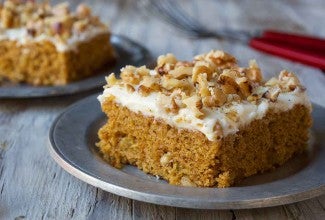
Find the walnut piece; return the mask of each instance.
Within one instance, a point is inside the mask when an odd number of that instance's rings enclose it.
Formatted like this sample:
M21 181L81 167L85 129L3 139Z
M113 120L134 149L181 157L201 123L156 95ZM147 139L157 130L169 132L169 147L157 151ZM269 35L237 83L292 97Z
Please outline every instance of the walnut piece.
M279 75L279 79L281 87L286 91L291 91L295 90L299 85L300 87L300 82L298 78L292 73L285 70L283 71L281 71Z
M215 87L210 89L211 93L211 96L204 97L202 100L205 107L217 107L221 106L227 101L227 97L223 91L219 88Z
M171 160L171 153L169 152L165 153L160 159L160 164L163 166L165 166L169 164Z
M280 88L276 86L277 87L273 87L268 90L265 94L264 96L269 99L271 100L269 101L275 102L277 99L281 91L281 89Z
M186 108L192 112L194 116L200 119L204 119L205 115L217 108L225 112L228 119L236 122L240 119L238 113L233 110L229 110L235 103L248 102L252 104L257 104L263 101L276 102L280 93L290 92L299 88L298 92L303 92L304 90L298 79L293 73L286 71L282 71L278 78L271 78L268 82L263 82L262 73L255 60L251 60L248 67L238 67L235 58L228 54L222 51L210 51L209 53L196 56L193 61L179 61L174 55L170 54L159 56L157 60L157 65L153 70L149 70L146 66L137 67L131 66L127 66L121 70L121 80L117 80L113 74L108 77L108 86L113 86L117 84L124 87L130 92L137 92L143 96L147 96L153 93L158 93L158 105L166 114L178 114L182 109ZM220 124L216 124L214 130L218 133L217 137L222 138L223 133ZM189 120L184 118L179 118L179 121Z
M214 127L213 130L214 131L216 135L215 134L216 140L221 140L223 136L223 130L221 125L217 122Z
M209 92L209 87L207 78L207 74L205 73L201 74L198 77L199 93L201 97L206 97L211 95L210 90Z
M192 67L184 66L180 66L173 69L174 70L169 71L169 74L173 76L174 78L178 79L182 79L184 78L192 75L192 69L193 69Z
M226 116L231 120L237 122L239 121L239 117L237 112L235 110L231 110L227 112L226 111Z
M137 90L139 93L140 94L143 96L145 96L145 97L149 95L151 91L152 91L150 87L147 87L143 85L141 85L137 88L139 89Z
M246 73L246 77L251 81L256 82L262 82L262 76L261 71L258 65L257 64L256 60L250 60L249 65L249 69L248 67L245 71Z
M201 110L197 107L200 106L201 99L197 95L193 95L193 96L183 99L183 103L194 113L195 117L199 118L205 115L204 114Z
M244 97L248 97L251 93L252 92L252 88L247 78L245 77L239 77L241 78L237 78L236 81L237 84L241 93Z
M213 73L213 68L209 62L205 61L198 61L197 63L196 61L193 70L192 77L192 81L193 83L197 82L198 77L199 75L204 73L207 74L207 79L210 79Z
M125 84L126 88L128 92L132 93L136 90L135 89L132 85L128 84Z
M166 64L172 64L172 65L176 64L177 60L175 56L173 54L169 53L168 54L159 56L157 60L157 67L161 67Z
M77 8L75 12L71 12L69 6L68 2L60 3L54 6L49 5L49 1L39 2L31 0L7 0L0 4L0 23L3 28L19 28L21 27L26 28L28 34L27 37L33 38L42 35L53 37L64 43L71 37L74 32L79 33L84 32L91 27L102 28L103 30L107 30L107 28L104 24L100 22L98 18L92 15L90 8L84 4L80 4Z
M119 82L116 78L114 73L112 73L107 77L105 77L105 79L107 83L107 84L109 87L113 86Z
M182 186L191 187L196 187L196 184L191 181L187 176L183 176L181 179L181 181L180 181Z
M77 15L80 17L85 18L91 16L91 10L88 6L84 4L81 4L77 6L76 11Z

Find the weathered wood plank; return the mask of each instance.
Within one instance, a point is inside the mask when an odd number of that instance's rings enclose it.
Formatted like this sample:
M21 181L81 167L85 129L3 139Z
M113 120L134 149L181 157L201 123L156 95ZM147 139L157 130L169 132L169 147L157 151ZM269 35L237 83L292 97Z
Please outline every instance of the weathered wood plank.
M231 210L198 210L188 209L178 208L177 211L176 215L176 219L183 220L193 220L197 219L204 220L212 220L216 219L229 220L235 219L234 212Z
M61 169L50 157L47 150L48 140L47 138L50 125L62 108L68 104L81 97L80 96L66 99L56 105L52 105L53 100L58 100L63 98L55 98L51 100L29 100L19 101L19 108L10 105L18 101L2 101L6 104L1 106L0 124L5 126L0 126L1 140L0 187L1 191L0 204L0 219L13 219L20 216L29 219L71 219L86 219L94 217L100 218L107 216L123 219L131 218L131 200L113 195L91 186L73 177Z
M133 220L147 219L164 220L173 220L175 219L176 209L175 207L163 206L146 203L145 202L133 201Z
M319 201L323 198L323 201L325 196L320 196L320 197L301 202L283 206L272 207L268 208L255 209L243 210L235 210L234 213L237 219L259 219L262 215L264 219L276 219L280 220L289 219L325 219L324 205Z

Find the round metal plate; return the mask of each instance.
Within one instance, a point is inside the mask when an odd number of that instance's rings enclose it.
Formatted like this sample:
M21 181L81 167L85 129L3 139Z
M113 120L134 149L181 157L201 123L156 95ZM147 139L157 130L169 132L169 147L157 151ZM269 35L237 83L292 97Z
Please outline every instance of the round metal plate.
M291 203L311 198L323 194L325 190L325 175L324 171L325 163L325 109L315 105L313 112L314 123L312 131L312 136L308 152L291 160L284 165L271 172L247 178L239 185L228 188L195 188L170 185L164 181L143 173L133 166L126 166L120 170L113 168L102 159L95 145L97 141L97 131L107 120L101 111L99 103L96 98L97 95L93 95L71 106L57 118L50 130L50 151L52 156L60 166L76 177L92 185L112 193L129 198L152 203L179 207L213 209L237 209L273 206Z
M111 35L111 42L116 51L117 59L115 63L110 65L102 69L95 75L85 79L81 80L62 86L33 86L26 84L14 84L7 82L0 84L0 98L23 98L46 97L73 94L80 92L88 91L96 88L100 88L106 83L104 77L113 72L118 73L123 66L128 65L134 65L136 66L148 64L151 60L148 50L139 44L123 36L117 35Z

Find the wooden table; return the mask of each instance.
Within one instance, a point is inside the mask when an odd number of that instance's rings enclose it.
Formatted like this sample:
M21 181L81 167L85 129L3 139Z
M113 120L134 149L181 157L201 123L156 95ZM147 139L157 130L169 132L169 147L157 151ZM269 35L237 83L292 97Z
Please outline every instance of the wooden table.
M325 195L310 200L288 205L267 208L244 210L195 210L155 205L120 197L89 185L70 175L58 166L51 158L47 149L49 129L53 121L67 106L92 93L85 93L77 95L53 98L0 100L0 219L177 219L287 219L325 219ZM169 26L155 18L144 15L132 0L126 1L89 0L95 13L99 14L104 21L111 24L113 32L125 35L143 44L156 56L164 53L171 52L182 59L189 59L194 55L215 48L221 48L237 56L241 64L246 64L250 58L256 58L268 78L284 68L297 72L301 80L306 86L312 101L325 106L325 76L320 70L266 55L250 49L244 45L225 41L188 39ZM206 0L198 1L182 1L185 8L209 27L213 28L228 27L253 30L267 28L273 28L325 36L325 2L321 0L309 2L301 0L281 2L277 1L211 1ZM74 5L78 1L72 1Z

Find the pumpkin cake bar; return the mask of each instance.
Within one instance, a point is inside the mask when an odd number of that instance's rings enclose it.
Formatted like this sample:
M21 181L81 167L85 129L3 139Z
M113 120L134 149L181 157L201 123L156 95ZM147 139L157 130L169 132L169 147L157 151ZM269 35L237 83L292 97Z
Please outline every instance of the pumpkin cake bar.
M112 60L114 56L113 49L110 43L110 31L97 17L93 16L90 8L83 4L79 5L74 12L71 12L67 3L62 3L55 6L50 6L47 2L43 3L38 3L33 1L17 0L8 0L0 5L0 78L9 80L13 82L24 82L35 85L63 85L73 81L78 80L96 73L96 71Z
M110 164L118 168L125 164L133 164L145 172L162 177L172 184L187 186L214 187L228 187L249 176L267 171L285 163L290 158L306 149L311 121L311 105L306 94L305 89L294 74L285 70L276 77L264 82L260 69L254 60L250 61L249 67L239 67L234 57L219 50L196 56L193 61L188 62L178 61L173 54L158 57L156 68L150 70L144 66L140 67L127 66L121 70L121 79L116 79L114 74L109 75L103 94L98 97L103 111L109 119L105 125L98 131L99 139L98 146L104 157Z

